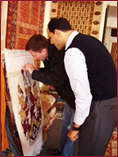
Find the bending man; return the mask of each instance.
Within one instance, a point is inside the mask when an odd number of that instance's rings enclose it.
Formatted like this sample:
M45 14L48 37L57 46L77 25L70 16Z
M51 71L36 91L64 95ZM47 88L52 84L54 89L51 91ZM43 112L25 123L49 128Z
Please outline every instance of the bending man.
M65 51L64 62L66 71L70 81L71 87L75 95L75 108L74 122L73 126L77 131L70 130L68 134L69 138L74 142L79 131L79 139L78 156L102 156L104 155L115 125L117 120L117 75L115 66L111 56L106 48L100 41L95 38L91 36L82 34L77 31L73 31L68 21L64 18L54 18L49 22L47 32L52 45L53 43L59 51L65 47Z

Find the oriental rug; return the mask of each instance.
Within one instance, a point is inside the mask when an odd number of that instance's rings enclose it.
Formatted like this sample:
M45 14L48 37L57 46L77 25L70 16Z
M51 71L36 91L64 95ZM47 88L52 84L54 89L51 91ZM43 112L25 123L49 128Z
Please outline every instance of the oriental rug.
M77 30L82 33L86 34L90 34L91 32L91 27L93 16L94 5L94 1L64 1L66 2L62 1L59 1L58 3L58 7L57 16L66 18L69 22L71 26L74 30Z
M111 55L115 64L117 70L117 43L112 43Z
M6 44L6 48L11 49L25 49L25 46L28 41L30 37L36 34L42 34L43 32L44 15L45 7L45 1L8 1L8 12L7 29Z
M56 87L50 86L50 88L48 92L49 93L55 97L56 101L54 105L55 105L56 109L56 118L58 119L62 119L63 115L63 111L65 106L65 102L66 104L65 100L61 99L61 98L58 93L56 89L54 88Z
M43 143L42 136L43 121L44 121L43 115L42 106L38 82L32 79L30 74L22 67L28 62L34 65L34 61L33 58L28 51L20 50L14 50L4 49L3 51L5 58L6 70L7 74L8 84L11 100L14 116L15 121L19 136L19 137L23 151L23 156L34 156L40 153L41 148Z
M101 19L103 4L103 2L101 1L52 1L51 4L50 15L50 19L57 16L59 17L63 17L67 19L71 25L73 30L78 30L80 33L87 34L91 35L99 39L99 34Z
M114 131L111 138L106 150L105 155L106 156L117 156L117 131Z

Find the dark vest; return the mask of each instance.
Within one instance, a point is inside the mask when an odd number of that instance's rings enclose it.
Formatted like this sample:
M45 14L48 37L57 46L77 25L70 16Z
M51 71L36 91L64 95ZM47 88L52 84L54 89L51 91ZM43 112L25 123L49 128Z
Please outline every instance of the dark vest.
M95 100L96 101L109 99L117 96L117 74L116 70L115 65L112 58L110 54L104 45L97 39L91 36L86 35L79 33L73 40L71 44L68 49L71 48L75 47L82 51L85 57L88 71L88 75L90 86L91 92L93 96L93 100ZM76 68L80 68L82 67L78 67Z

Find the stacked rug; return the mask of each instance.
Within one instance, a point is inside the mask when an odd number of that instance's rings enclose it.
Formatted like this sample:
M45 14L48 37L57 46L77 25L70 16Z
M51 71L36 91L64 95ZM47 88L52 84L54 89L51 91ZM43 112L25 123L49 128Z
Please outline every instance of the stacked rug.
M65 106L65 102L66 104L65 100L61 99L61 98L58 94L58 93L54 87L52 86L50 86L50 90L47 92L54 96L56 100L55 104L56 110L57 108L56 115L57 120L58 119L62 119L63 114L63 110Z

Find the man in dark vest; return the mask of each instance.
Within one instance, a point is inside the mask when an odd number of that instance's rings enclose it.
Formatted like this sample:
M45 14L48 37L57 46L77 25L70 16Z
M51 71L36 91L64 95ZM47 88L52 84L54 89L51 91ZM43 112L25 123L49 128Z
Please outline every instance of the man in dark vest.
M78 131L79 133L79 139L78 156L103 156L104 154L115 126L117 119L117 74L115 66L112 58L110 54L104 45L97 39L91 36L82 34L77 31L73 31L68 21L64 18L53 18L48 25L47 32L52 45L53 43L59 51L65 47L65 52L64 61L65 69L70 81L71 87L75 95L75 112L73 125L71 129L68 134L69 140L75 141L78 137Z
M72 156L76 148L78 143L77 140L74 142L70 141L69 137L67 135L68 131L69 133L69 128L71 125L73 121L75 105L75 97L70 85L69 80L65 71L64 64L64 58L65 50L63 49L60 51L53 45L50 43L50 40L48 40L43 36L39 34L40 35L35 35L31 37L26 45L26 50L28 50L35 60L38 60L43 61L44 65L44 68L42 68L36 69L32 64L28 63L25 66L26 70L28 70L32 76L32 78L45 84L52 85L54 86L61 97L63 99L66 101L66 106L65 104L63 115L63 119L62 134L61 136L59 148L48 150L48 153L55 156L61 155L62 152L64 156ZM68 144L70 145L70 149L68 149Z

